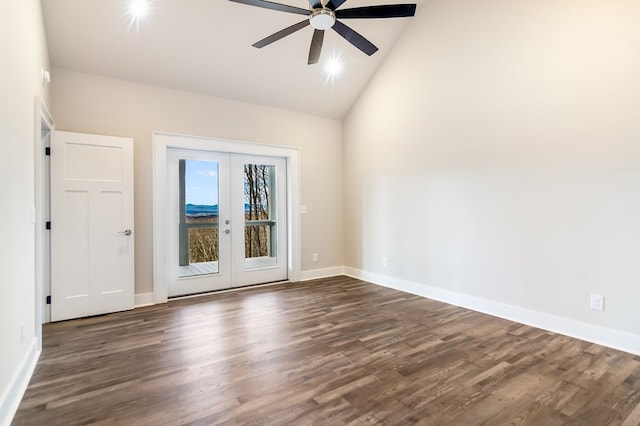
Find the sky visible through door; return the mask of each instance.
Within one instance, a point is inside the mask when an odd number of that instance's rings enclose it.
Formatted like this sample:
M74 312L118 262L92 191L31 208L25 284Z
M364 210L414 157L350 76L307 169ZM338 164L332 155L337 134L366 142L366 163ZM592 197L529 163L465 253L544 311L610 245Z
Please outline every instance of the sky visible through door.
M185 178L186 185L185 189L186 195L186 204L206 206L213 206L218 204L218 162L191 160L187 160Z

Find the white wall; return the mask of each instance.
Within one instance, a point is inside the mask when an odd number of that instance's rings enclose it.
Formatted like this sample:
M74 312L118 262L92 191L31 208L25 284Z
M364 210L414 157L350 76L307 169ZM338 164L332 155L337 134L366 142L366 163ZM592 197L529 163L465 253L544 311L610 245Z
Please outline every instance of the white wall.
M384 64L345 121L345 192L346 265L355 271L371 273L385 280L405 283L501 304L624 333L640 342L640 108L640 2L633 0L539 0L434 0L424 3ZM590 293L605 295L605 312L589 310Z
M41 68L49 68L39 0L8 1L2 0L0 4L0 109L0 182L0 270L2 274L0 280L0 424L8 422L19 402L20 393L32 361L37 354L37 326L35 322L34 226L31 221L34 202L34 108L36 95L47 98L47 92L40 84ZM24 325L24 338L21 337L21 325Z
M57 129L70 131L128 137L134 137L136 262L136 294L152 292L152 131L159 131L296 147L300 147L301 177L301 200L309 212L301 218L302 264L303 271L343 266L342 225L342 125L339 121L273 108L144 85L61 69L54 69L52 76L53 113ZM312 253L319 253L319 262L312 263Z

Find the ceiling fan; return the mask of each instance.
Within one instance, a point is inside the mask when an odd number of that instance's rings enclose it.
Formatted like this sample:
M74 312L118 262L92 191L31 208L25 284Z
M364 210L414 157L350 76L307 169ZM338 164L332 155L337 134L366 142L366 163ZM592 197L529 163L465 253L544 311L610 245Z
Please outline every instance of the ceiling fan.
M361 51L370 56L376 52L378 48L357 32L337 19L364 19L410 17L415 15L416 4L397 4L368 6L337 10L341 6L348 0L308 0L311 9L305 9L264 0L231 0L229 1L285 12L308 16L305 20L279 31L251 45L257 48L264 47L310 25L314 28L314 32L311 43L308 60L308 64L314 64L318 63L322 48L325 30L332 28L341 36Z

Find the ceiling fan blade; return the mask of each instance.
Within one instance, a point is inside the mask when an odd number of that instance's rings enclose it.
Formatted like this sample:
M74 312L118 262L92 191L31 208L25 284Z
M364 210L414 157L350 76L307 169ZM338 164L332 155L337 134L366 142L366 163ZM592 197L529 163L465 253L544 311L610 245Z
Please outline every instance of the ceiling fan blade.
M269 9L285 12L303 15L308 15L310 14L309 10L291 6L264 0L228 0L230 1L243 4Z
M261 48L266 46L285 37L309 25L309 20L305 20L298 23L277 32L253 44L252 46L257 48Z
M337 11L335 10L347 1L345 0L331 0L327 2L327 7L328 7L334 11Z
M337 20L332 28L340 35L353 45L366 54L370 56L376 52L378 48L365 38L354 30Z
M322 6L322 1L320 0L308 0L310 5L313 9L321 8Z
M335 12L337 19L360 19L383 18L410 17L415 15L416 4L395 4L393 5L385 5L369 6L354 8L339 10Z
M322 50L324 35L325 31L316 29L314 32L310 48L308 61L308 65L315 64L319 63L319 58Z

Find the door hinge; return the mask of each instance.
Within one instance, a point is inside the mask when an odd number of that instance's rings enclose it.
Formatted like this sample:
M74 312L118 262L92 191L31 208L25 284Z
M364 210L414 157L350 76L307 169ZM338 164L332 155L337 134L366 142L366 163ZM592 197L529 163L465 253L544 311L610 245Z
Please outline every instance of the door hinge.
M46 304L50 305L51 303L51 297L50 295L46 297Z
M49 221L48 220L45 224L45 229L47 230L51 230L51 222Z
M45 147L45 155L50 156L51 154L51 148L49 147Z

